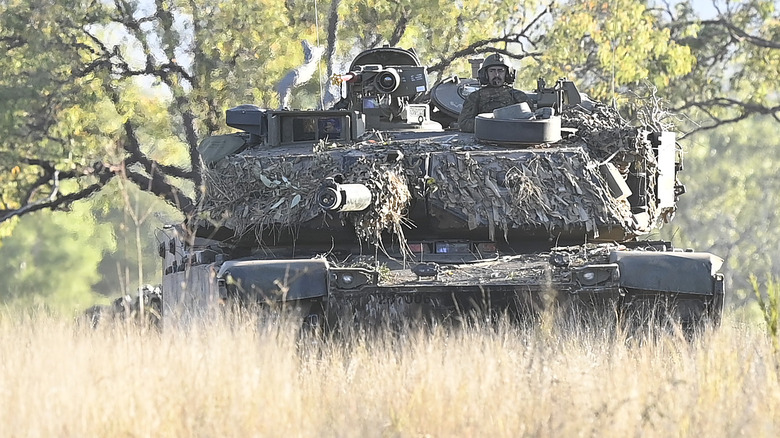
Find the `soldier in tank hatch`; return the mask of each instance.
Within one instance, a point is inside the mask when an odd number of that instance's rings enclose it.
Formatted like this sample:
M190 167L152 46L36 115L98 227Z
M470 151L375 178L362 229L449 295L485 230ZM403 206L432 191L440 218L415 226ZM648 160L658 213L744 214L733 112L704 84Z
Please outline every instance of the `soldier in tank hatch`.
M507 65L502 54L492 54L486 58L478 72L478 77L482 88L468 95L464 103L458 119L459 129L464 132L474 132L474 119L478 114L491 112L495 109L527 101L526 94L511 87L515 77L515 71Z

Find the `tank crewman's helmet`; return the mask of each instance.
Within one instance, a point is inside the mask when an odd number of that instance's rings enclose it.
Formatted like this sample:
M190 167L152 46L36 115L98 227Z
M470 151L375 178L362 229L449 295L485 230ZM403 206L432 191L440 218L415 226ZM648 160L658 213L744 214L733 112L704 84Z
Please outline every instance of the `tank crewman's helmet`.
M511 68L505 61L504 57L500 54L492 54L487 57L478 71L478 78L481 85L489 85L488 75L487 71L490 66L502 66L506 68L505 83L510 85L514 82L516 74L515 69Z

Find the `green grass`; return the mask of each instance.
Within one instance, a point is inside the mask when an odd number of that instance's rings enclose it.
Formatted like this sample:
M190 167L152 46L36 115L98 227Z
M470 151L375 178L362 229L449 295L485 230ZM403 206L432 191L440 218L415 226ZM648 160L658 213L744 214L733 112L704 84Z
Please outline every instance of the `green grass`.
M771 275L762 288L755 276L751 275L750 281L759 306L768 335L772 341L775 354L780 354L780 286Z

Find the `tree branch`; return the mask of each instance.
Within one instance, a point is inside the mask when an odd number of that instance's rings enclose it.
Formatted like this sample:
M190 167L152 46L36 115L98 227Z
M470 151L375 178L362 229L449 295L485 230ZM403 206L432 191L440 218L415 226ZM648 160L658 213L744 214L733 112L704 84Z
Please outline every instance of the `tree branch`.
M393 32L388 40L389 46L396 46L405 33L409 20L409 11L405 9L401 5L396 2L398 6L397 12L399 17L395 24Z
M333 58L335 54L338 27L339 21L338 8L342 0L332 0L328 18L327 31L327 45L325 54L327 65L327 77L330 78L333 73Z
M738 27L730 21L723 18L711 20L702 20L699 24L708 25L718 25L726 28L734 39L741 42L743 41L758 47L773 49L780 49L780 42L766 39L756 36L748 34L745 30Z
M539 12L519 33L511 33L501 37L488 38L473 42L464 48L453 52L451 55L442 59L437 63L428 66L428 72L440 72L446 69L455 60L471 55L490 52L503 54L515 59L521 59L531 56L539 56L543 52L526 52L522 54L514 54L505 49L498 49L490 46L499 43L517 43L522 45L523 40L530 40L529 34L539 20L551 12L552 3Z
M187 171L176 166L164 165L160 164L155 161L149 159L140 149L140 143L136 135L134 126L127 120L124 124L125 135L126 141L122 144L123 148L130 156L126 163L130 165L138 163L151 175L157 173L163 173L164 175L192 180L194 178L193 171Z
M73 172L61 172L56 169L53 163L39 159L23 158L22 161L29 165L40 167L43 172L30 186L23 199L25 204L32 203L35 195L39 190L46 186L49 181L60 181L64 179L70 179L78 176ZM55 195L56 191L52 189L52 194L48 195L51 197Z
M772 107L750 102L744 102L729 98L716 98L703 101L688 102L671 110L675 112L683 112L691 109L696 108L704 112L714 123L703 126L699 126L681 137L682 138L694 133L714 129L720 126L736 123L754 115L770 115L775 119L780 121L779 117L780 113L780 104ZM739 114L732 117L722 118L715 115L711 110L712 108L733 109L738 110Z
M38 188L44 186L46 182L52 181L52 191L46 198L32 203L29 198L20 208L0 210L0 223L1 223L14 217L18 217L36 211L47 209L55 210L61 208L70 206L73 202L87 198L98 191L108 183L115 175L115 173L101 165L97 165L91 174L98 176L98 182L90 185L78 191L65 195L60 195L59 190L60 181L65 177L72 179L77 177L78 175L68 172L62 172L61 174L55 170L51 175L51 178L43 182ZM45 168L45 172L53 170L53 165L39 160L30 160L32 164L37 164ZM41 181L40 177L36 182Z
M0 37L0 41L5 47L7 51L12 49L21 47L27 44L27 41L18 36L15 35L11 36L4 36Z
M196 210L196 206L193 200L176 187L168 183L160 172L151 172L152 178L140 173L130 170L128 167L125 171L127 178L139 187L148 192L150 192L164 199L175 206L186 215L192 215Z

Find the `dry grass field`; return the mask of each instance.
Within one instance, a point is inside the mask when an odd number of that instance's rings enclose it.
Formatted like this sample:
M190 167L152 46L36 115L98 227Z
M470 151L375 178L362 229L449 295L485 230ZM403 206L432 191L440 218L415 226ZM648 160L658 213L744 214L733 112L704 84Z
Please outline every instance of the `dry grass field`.
M258 436L397 437L524 437L656 436L663 437L716 436L775 437L780 431L780 390L778 360L764 329L726 321L722 327L689 343L674 334L640 342L600 331L578 332L550 325L522 328L510 326L414 330L388 335L345 335L329 340L298 336L292 324L247 322L229 324L217 322L181 329L165 329L160 335L131 327L107 327L91 330L66 319L44 316L5 315L0 318L0 434L5 437L246 437Z

